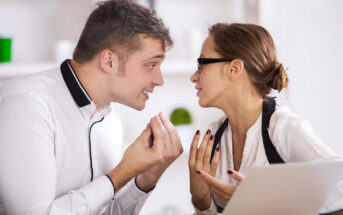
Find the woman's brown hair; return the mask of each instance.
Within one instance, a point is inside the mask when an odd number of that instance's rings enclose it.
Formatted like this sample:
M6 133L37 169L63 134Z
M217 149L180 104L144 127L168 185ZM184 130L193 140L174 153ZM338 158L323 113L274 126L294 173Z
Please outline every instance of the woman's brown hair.
M260 26L252 24L241 24L237 23L231 24L219 23L210 27L209 32L214 38L216 50L223 58L232 59L238 59L242 60L251 80L263 98L266 98L272 89L280 91L288 86L288 77L282 64L277 59L276 51L272 37L267 31L267 30Z

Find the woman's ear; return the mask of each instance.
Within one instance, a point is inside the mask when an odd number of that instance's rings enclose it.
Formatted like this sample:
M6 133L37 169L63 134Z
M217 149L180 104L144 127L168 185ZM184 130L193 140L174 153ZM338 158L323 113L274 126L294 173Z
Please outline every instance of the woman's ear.
M235 59L229 63L227 67L226 72L228 76L231 81L237 80L241 75L243 71L244 67L244 63L240 60L239 59Z
M100 66L102 70L103 71L108 74L112 74L114 70L115 73L118 68L119 63L119 59L115 53L108 49L106 49L101 52L99 57L100 59Z

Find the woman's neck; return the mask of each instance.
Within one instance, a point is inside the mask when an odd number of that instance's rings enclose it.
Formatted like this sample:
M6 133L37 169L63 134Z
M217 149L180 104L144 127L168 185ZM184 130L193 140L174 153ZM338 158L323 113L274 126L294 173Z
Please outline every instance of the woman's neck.
M250 127L255 123L261 113L262 109L263 101L262 97L258 95L250 95L248 96L242 96L234 100L233 102L225 104L222 108L226 115L229 119L230 125L233 133L240 135L245 135Z

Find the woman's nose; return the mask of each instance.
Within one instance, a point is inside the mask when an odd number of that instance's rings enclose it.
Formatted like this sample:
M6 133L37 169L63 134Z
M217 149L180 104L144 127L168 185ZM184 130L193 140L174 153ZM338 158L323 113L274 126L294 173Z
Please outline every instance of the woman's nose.
M198 79L198 71L194 72L190 78L190 81L194 83L196 83Z

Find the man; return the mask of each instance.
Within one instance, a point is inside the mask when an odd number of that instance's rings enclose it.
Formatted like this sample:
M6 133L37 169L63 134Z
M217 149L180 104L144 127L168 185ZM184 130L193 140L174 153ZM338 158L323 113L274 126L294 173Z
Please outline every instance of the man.
M67 60L62 63L60 68L9 81L1 86L0 93L0 214L59 214L137 214L151 191L164 171L182 152L182 147L176 130L170 122L161 114L152 118L143 132L125 152L121 161L118 155L120 147L115 115L111 114L110 102L117 102L139 110L143 109L154 87L164 85L160 67L167 47L173 45L168 32L161 20L147 9L127 0L110 0L99 4L88 19L73 55L73 60Z

